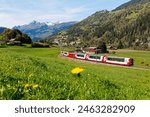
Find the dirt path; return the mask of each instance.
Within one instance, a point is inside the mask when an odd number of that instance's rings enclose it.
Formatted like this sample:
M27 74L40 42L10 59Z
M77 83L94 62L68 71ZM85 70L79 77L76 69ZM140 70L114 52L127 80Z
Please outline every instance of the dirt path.
M60 55L59 57L62 59L73 61L78 62L87 63L94 64L98 64L108 66L113 66L118 67L131 69L144 70L150 70L150 69L137 67L132 66L132 67L125 66L121 66L117 65L107 64L96 62L89 61L77 59L75 59L63 56Z

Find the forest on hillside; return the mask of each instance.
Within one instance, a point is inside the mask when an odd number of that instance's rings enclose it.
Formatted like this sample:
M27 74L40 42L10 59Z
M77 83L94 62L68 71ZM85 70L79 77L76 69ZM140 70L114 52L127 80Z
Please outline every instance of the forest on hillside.
M86 46L91 46L96 45L99 43L104 42L108 45L113 46L119 48L125 48L142 49L146 50L150 49L150 2L148 2L141 4L131 5L122 9L113 11L109 11L105 10L97 12L84 20L78 23L77 24L66 31L63 31L60 33L47 39L47 41L56 40L61 40L68 45L73 44L71 45Z

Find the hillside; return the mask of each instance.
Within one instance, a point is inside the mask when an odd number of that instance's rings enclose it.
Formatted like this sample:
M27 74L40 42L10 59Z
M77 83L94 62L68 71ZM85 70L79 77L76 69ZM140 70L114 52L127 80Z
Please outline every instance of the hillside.
M20 42L25 43L30 44L32 41L30 37L26 34L25 34L20 31L16 29L6 29L1 33L0 34L0 40L6 42L10 40L11 39L15 39L15 41L22 41Z
M35 21L34 21L30 23L25 25L19 26L15 26L14 29L17 29L23 32L24 33L28 34L32 39L32 41L37 41L41 39L43 39L51 35L53 35L59 32L60 31L65 30L69 28L75 24L77 22L72 22L60 23L50 24L50 25L47 23L42 23Z
M124 4L123 4L115 9L115 10L119 10L129 7L139 4L143 4L149 2L150 2L150 0L130 0L130 1Z
M102 41L107 43L105 44L121 48L128 48L130 47L136 49L150 49L150 2L145 2L147 3L140 4L138 3L133 5L129 5L128 7L121 10L111 11L105 11L107 10L97 12L69 29L70 30L64 31L53 37L49 38L49 40L52 39L63 39L64 43L68 44L72 43L75 45L86 46L90 46L97 45L97 44Z

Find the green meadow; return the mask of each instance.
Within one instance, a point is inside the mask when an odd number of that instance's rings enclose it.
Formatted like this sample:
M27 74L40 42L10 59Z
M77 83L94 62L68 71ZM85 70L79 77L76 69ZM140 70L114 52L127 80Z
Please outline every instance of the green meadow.
M146 68L144 69L132 69L125 67L110 66L101 64L95 64L85 63L78 61L67 60L63 59L59 56L60 50L59 48L29 48L25 46L23 47L10 47L0 48L0 99L3 100L149 100L150 98L150 51L131 51L121 50L117 51L113 56L117 56L130 57L134 58L134 67ZM75 75L71 73L72 68L73 69L77 67L79 67L84 69L80 76Z

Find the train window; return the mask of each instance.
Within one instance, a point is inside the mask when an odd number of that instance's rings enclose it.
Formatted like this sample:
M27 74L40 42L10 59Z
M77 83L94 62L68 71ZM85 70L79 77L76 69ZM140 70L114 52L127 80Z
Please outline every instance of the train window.
M77 54L78 57L84 57L84 54Z
M100 59L100 56L89 56L89 58L94 59Z
M126 60L123 58L118 58L108 57L109 62L110 61L114 61L123 62Z

